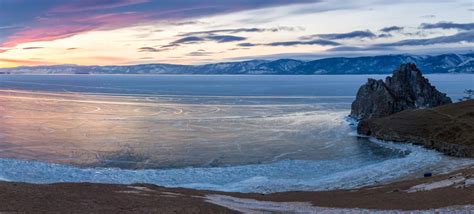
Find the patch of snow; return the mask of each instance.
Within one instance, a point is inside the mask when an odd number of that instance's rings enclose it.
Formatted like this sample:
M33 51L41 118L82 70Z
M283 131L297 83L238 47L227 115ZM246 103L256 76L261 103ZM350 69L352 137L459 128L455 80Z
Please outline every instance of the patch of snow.
M136 186L126 186L129 188L134 189L140 191L152 192L155 190L152 190L146 187Z
M469 178L471 179L466 179L465 183L464 181L466 187L468 187L474 185L474 178Z
M458 67L461 66L463 66L471 62L472 61L474 61L474 58L470 58L466 60L459 64L458 63Z
M407 190L407 192L411 193L421 191L426 191L431 190L448 187L464 183L466 180L466 178L464 176L458 175L448 179L430 183L425 183L414 186Z
M207 202L228 208L235 211L252 214L255 213L268 213L266 212L275 213L378 213L382 214L389 213L391 214L396 213L414 213L425 212L429 213L462 212L470 211L474 210L474 205L456 206L435 209L425 210L413 210L409 211L395 210L379 210L355 208L338 208L318 207L314 206L309 202L280 202L262 201L251 199L247 199L228 196L220 195L207 195L205 198Z

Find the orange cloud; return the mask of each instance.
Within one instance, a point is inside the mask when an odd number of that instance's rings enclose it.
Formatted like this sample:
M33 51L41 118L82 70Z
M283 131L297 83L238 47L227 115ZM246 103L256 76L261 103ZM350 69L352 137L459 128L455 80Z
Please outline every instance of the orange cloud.
M26 60L8 59L4 59L0 58L0 67L9 67L24 66L28 66L43 65L47 65L48 63L48 62L32 60Z

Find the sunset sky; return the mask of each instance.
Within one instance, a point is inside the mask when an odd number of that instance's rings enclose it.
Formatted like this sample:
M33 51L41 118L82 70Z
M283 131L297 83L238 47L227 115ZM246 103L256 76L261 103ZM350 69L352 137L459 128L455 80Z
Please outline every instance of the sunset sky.
M263 58L267 59L282 58L312 59L335 56L354 56L405 53L414 54L460 53L474 50L474 5L472 0L397 0L363 0L357 1L335 0L68 0L0 0L0 67L4 67L61 64L98 65L115 65L157 63L195 64Z

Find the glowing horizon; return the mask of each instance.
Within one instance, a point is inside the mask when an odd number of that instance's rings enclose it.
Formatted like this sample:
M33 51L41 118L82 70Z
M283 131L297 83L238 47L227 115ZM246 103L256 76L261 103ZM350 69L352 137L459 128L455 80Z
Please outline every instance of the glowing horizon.
M178 2L169 0L124 0L70 1L46 0L39 4L34 1L23 1L5 0L0 3L0 67L7 67L64 64L93 65L123 65L153 63L194 64L262 58L319 58L329 56L351 56L408 53L430 54L435 53L469 51L474 47L473 3L468 0L456 0L447 2L435 0L426 0L415 3L408 1L365 0L350 3L340 0L281 0L269 1L247 0L239 1L231 0L220 3L209 0L187 0Z

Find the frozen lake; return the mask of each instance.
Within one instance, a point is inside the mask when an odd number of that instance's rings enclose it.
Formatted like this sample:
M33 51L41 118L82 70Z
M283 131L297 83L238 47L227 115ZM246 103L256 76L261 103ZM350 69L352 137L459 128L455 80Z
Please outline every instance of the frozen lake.
M350 112L350 106L358 87L370 77L379 79L385 76L346 75L334 76L118 76L96 75L1 75L0 83L0 177L6 180L40 183L63 182L96 182L129 183L144 182L167 186L175 186L228 191L265 192L296 190L313 190L356 187L418 176L426 171L444 171L467 163L467 160L452 158L414 146L371 141L366 138L357 137L345 117ZM426 75L438 89L454 99L461 97L464 89L472 88L474 75L444 75Z

